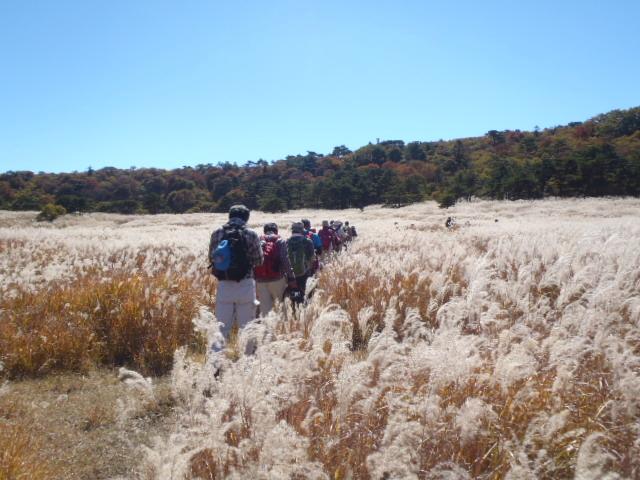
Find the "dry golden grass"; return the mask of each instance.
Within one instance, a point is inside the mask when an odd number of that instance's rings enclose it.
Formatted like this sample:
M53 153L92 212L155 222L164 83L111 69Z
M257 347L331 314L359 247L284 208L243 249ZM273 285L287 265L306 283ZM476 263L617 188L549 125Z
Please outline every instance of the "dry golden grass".
M392 301L397 302L399 313L398 320L404 318L410 309L415 309L429 327L436 328L438 324L436 317L437 309L456 295L463 295L468 285L459 267L455 266L446 271L446 286L441 293L433 289L428 276L421 276L414 272L398 272L388 279L370 270L355 274L344 269L327 268L320 273L319 284L327 296L330 303L335 303L348 313L353 325L352 349L356 351L366 349L369 339L375 330L380 331L383 327L383 321L386 309L390 306ZM370 307L374 311L363 327L358 321L358 313ZM395 325L399 341L403 339L400 325ZM377 251L377 256L385 253Z
M138 393L120 382L112 371L99 370L81 374L52 374L39 378L10 383L10 388L0 398L0 479L49 479L90 480L114 478L132 478L140 456L135 446L141 443L148 443L153 436L169 432L173 423L171 389L166 379L156 379L153 398L141 398ZM127 412L122 409L123 400L127 406Z
M640 235L631 222L621 225L608 219L553 220L552 215L533 214L529 223L528 205L497 204L472 226L446 231L427 207L417 207L391 226L381 210L362 218L361 238L322 270L311 305L292 314L280 309L256 329L263 340L253 357L240 351L248 333L233 334L227 346L223 372L208 384L207 363L189 365L175 380L178 435L167 437L139 469L151 478L160 478L175 467L179 478L256 478L268 467L279 468L283 478L439 478L573 478L586 472L596 479L608 474L640 479L640 405L632 396L638 389L638 356L640 349L637 256L621 240L628 230ZM110 273L82 269L75 287L58 279L36 294L22 290L17 297L0 299L0 343L6 376L18 377L68 369L85 371L93 365L125 364L149 374L169 369L174 348L189 343L206 356L191 323L198 304L214 307L215 280L194 266L193 243L189 250L173 243L159 254L151 247L117 250L104 257ZM113 405L98 402L83 409L74 427L88 437L115 428ZM149 399L132 418L162 418L173 413L170 397ZM12 245L0 243L0 253L22 247L17 239ZM54 253L44 250L44 257L34 259L38 267ZM16 417L8 406L3 421ZM467 215L476 215L472 204Z
M365 411L355 406L351 407L344 418L338 418L335 411L337 404L334 380L341 367L339 360L326 358L319 362L317 371L300 386L299 400L279 412L276 416L277 420L284 420L294 428L298 434L310 439L308 455L311 460L319 461L332 478L339 479L351 478L366 479L370 478L366 465L367 456L378 448L386 426L389 411L385 398L385 390L375 400L372 411ZM305 422L312 405L315 411L312 422ZM324 345L325 352L328 356L331 350L330 345ZM377 380L375 369L371 380L373 385Z
M0 419L0 456L0 480L46 480L59 477L61 470L41 449L41 444L44 439L40 436L35 434L33 429L23 423L16 424L8 423Z
M480 399L496 413L496 418L481 420L483 434L465 442L453 417L446 414L436 422L442 427L434 429L434 420L417 415L406 420L423 424L425 432L418 454L420 478L425 478L440 465L449 463L461 466L475 478L503 479L514 463L513 442L531 442L531 463L541 449L552 461L537 470L540 479L572 478L575 472L577 457L581 445L590 434L603 434L602 445L613 454L605 469L627 478L635 478L640 473L637 460L640 449L634 442L636 432L633 427L640 422L640 413L608 412L608 404L621 398L622 392L612 389L613 373L604 356L586 354L580 360L580 366L573 372L571 384L561 392L553 389L558 372L542 364L536 374L503 389L492 380L492 362L487 357L487 364L479 368L472 380L449 384L436 391L442 411L458 411L468 399ZM336 403L333 386L340 368L335 358L327 358L314 376L301 389L299 400L279 413L277 419L284 419L301 435L310 439L309 457L322 463L333 478L371 478L366 465L367 456L377 449L387 423L388 407L383 393L377 399L373 410L364 413L354 406L340 422L334 418ZM456 267L447 272L444 292L433 291L428 276L419 277L416 273L398 273L390 280L367 270L360 275L339 266L331 266L322 272L319 284L330 302L338 305L348 313L353 326L352 345L355 355L366 348L373 331L382 329L385 310L395 300L399 313L394 328L397 339L401 341L403 323L409 308L417 310L426 326L437 328L436 310L455 296L464 296L468 285L461 269ZM557 304L561 289L557 284L531 287L529 301L531 305L544 300L551 308L548 319L562 317L562 306ZM410 387L399 381L394 394L423 397L432 394L428 371L416 371ZM564 416L561 428L550 437L537 436L531 429L539 418L547 418L560 413ZM512 326L526 315L511 300L495 295L502 312L497 316ZM513 263L494 270L503 281L516 281L519 267ZM302 427L311 405L321 409L310 428ZM366 308L373 308L374 313L364 327L358 322L358 313ZM462 325L462 333L477 336L480 327L466 320ZM486 252L486 243L475 238L473 247ZM584 292L579 291L568 298L567 304L578 301ZM638 345L631 336L629 343L630 351L638 353ZM618 313L623 319L629 317L628 308L623 306ZM324 344L323 351L329 356L332 346ZM484 334L495 335L500 333L489 329ZM529 394L525 402L521 397L525 390ZM549 324L544 327L544 336L548 335ZM631 328L624 327L623 337Z
M26 410L22 404L16 399L4 399L0 396L0 480L27 479L45 479L54 478L60 474L60 468L42 449L43 438L35 428L33 420L28 418Z
M190 465L190 473L192 478L198 478L204 480L215 480L220 477L217 473L218 470L216 458L211 448L207 448L200 451L191 458Z
M555 412L566 412L567 416L561 428L550 438L532 436L531 461L539 449L543 449L554 461L549 463L549 468L538 472L540 479L573 478L579 446L590 433L604 433L608 445L615 450L617 458L610 466L610 470L631 479L637 471L632 465L639 449L633 445L632 425L639 420L638 416L613 417L604 412L607 403L618 394L609 390L607 378L612 375L600 357L586 359L576 375L576 379L570 388L560 394L553 391L555 372L549 371L538 374L516 384L504 392L494 385L473 380L463 384L451 384L437 391L442 400L441 407L445 408L451 405L460 408L468 398L479 398L491 406L497 414L497 419L482 422L485 434L467 443L461 440L459 431L455 428L443 428L423 442L419 457L421 471L428 472L441 462L452 461L465 466L472 475L490 479L502 479L514 462L509 443L511 439L524 440L536 418L543 414L551 415ZM429 383L423 379L416 378L416 389L413 394L423 393ZM517 395L524 389L530 392L525 404ZM449 418L443 418L443 424L451 426L454 422ZM427 423L425 418L415 418L421 422Z
M82 276L72 283L54 283L45 290L35 292L22 290L14 297L0 300L0 347L5 374L12 378L45 374L49 372L66 370L81 371L96 365L128 365L146 374L162 374L171 369L174 351L185 344L201 349L204 341L194 331L192 320L198 309L199 293L188 280L179 276L162 273L151 275L130 275L123 271L105 277L96 272Z

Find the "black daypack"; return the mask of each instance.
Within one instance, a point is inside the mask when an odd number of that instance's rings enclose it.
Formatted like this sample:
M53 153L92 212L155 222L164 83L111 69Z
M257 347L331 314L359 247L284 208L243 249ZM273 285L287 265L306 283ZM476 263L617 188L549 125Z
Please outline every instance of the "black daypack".
M231 253L231 259L230 264L227 269L223 271L214 268L213 273L220 280L226 280L239 281L246 278L251 268L247 255L247 250L246 241L244 237L244 233L245 227L232 224L227 224L223 226L224 234L220 242L226 240L229 245Z

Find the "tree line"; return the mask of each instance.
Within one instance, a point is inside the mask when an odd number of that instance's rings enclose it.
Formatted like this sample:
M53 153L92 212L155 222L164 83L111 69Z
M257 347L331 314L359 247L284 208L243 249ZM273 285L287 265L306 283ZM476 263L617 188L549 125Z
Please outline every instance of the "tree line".
M531 131L512 130L487 132L484 136L447 141L411 142L388 140L366 145L354 151L341 144L327 154L308 152L272 162L261 160L241 166L227 162L166 170L150 168L120 169L109 167L81 172L55 174L11 171L0 174L0 209L21 210L41 210L47 205L61 207L68 212L90 212L144 213L225 212L233 203L243 203L252 209L276 212L299 208L361 208L371 204L398 206L434 198L442 207L451 206L459 199L474 197L497 199L534 199L548 197L640 195L640 107L627 110L615 110L588 120L557 127Z

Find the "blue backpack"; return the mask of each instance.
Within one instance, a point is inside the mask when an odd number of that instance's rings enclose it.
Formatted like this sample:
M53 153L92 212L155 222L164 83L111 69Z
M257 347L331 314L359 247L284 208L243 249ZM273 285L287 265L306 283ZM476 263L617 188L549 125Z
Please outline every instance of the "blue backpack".
M231 264L231 248L230 244L228 240L222 240L218 245L214 251L212 255L212 262L215 269L221 271L226 272Z

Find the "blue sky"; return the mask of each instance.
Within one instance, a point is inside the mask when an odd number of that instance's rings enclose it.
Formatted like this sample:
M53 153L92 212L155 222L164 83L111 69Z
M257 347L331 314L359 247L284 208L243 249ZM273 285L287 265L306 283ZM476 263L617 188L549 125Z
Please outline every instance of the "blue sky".
M640 106L640 2L634 1L401 1L250 1L76 0L0 0L0 170L69 171L107 166L168 168L226 161L273 160L308 150L326 154L342 143L353 149L379 139L432 140L481 135L491 129L532 129L581 120L613 109Z

